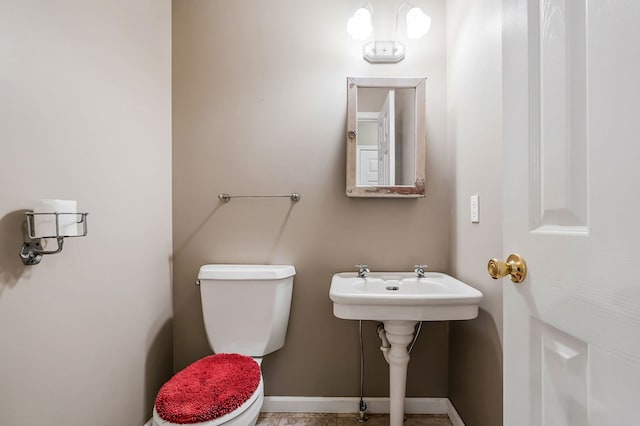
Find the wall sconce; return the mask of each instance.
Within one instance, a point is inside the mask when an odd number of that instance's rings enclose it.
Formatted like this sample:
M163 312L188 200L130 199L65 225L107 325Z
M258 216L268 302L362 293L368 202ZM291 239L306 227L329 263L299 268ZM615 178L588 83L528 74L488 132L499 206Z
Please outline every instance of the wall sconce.
M429 31L431 23L431 18L427 15L418 7L404 1L399 7L396 12L394 30L394 40L388 41L376 41L373 35L373 10L371 5L367 3L362 7L356 10L353 16L348 20L347 27L348 32L355 40L367 40L371 35L371 41L363 46L363 58L371 63L397 63L403 60L405 55L405 45L398 41L397 30L401 10L406 7L410 8L406 15L406 25L407 37L410 39L419 39Z

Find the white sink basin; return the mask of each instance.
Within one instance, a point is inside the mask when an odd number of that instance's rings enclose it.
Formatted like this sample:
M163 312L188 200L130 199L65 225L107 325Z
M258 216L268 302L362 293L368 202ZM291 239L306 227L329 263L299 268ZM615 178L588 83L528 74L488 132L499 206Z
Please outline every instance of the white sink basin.
M434 272L426 272L424 278L417 278L415 273L407 272L370 272L366 278L359 278L355 272L346 272L333 274L330 290L330 297L334 305L334 316L344 319L388 321L393 320L426 321L471 319L477 317L479 304L483 293L448 275Z

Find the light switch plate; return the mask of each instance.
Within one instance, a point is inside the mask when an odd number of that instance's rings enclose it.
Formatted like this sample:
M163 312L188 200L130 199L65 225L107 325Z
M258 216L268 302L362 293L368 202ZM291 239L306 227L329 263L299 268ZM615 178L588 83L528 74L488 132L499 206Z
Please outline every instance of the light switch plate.
M471 222L474 223L479 223L479 196L480 195L476 194L470 197L470 212Z

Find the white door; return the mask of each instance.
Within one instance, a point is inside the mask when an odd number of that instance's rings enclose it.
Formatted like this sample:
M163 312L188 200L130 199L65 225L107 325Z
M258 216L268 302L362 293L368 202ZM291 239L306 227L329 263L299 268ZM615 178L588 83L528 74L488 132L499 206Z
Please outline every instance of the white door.
M378 183L378 152L376 146L357 146L357 161L356 168L357 172L356 179L356 185L361 186L376 186Z
M395 185L395 90L389 90L388 94L380 111L378 117L378 185Z
M504 199L503 256L513 251L523 256L528 265L529 275L521 285L504 278L504 425L509 426L536 425L560 426L565 425L640 425L640 256L640 1L580 0L503 0L504 157Z

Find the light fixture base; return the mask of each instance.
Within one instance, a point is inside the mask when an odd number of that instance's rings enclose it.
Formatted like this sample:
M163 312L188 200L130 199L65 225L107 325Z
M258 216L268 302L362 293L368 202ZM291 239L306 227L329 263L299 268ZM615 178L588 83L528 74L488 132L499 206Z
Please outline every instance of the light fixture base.
M395 41L372 41L363 46L363 55L364 59L371 63L397 63L403 60L405 55L405 47L401 42Z

